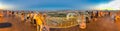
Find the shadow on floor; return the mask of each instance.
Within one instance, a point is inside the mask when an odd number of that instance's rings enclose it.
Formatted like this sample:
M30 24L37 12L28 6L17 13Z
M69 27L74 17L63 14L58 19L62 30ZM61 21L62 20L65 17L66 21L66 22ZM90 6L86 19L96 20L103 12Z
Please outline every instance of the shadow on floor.
M5 28L13 26L12 25L12 24L7 22L5 23L0 23L0 28Z

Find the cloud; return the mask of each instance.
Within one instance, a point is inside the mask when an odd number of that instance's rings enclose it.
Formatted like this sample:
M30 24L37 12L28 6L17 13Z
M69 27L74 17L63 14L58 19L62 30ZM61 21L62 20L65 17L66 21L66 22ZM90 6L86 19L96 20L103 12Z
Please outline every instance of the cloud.
M114 0L109 3L107 4L101 4L95 7L95 8L104 9L102 10L107 9L116 10L120 10L120 0Z

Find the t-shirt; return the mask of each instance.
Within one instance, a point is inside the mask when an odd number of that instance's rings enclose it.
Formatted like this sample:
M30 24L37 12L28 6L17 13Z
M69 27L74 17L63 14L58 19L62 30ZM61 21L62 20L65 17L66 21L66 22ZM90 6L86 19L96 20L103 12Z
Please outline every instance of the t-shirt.
M44 23L41 21L44 21L44 17L43 19L42 15L36 15L35 13L34 18L35 19L37 24L42 25Z

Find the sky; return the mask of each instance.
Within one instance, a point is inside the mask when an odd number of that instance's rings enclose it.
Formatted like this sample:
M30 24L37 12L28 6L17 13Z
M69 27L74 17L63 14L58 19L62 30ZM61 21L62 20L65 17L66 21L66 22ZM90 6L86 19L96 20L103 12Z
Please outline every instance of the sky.
M107 4L101 4L96 7L97 8L105 9L116 10L120 10L120 0L116 0L112 1Z
M6 9L19 10L62 10L66 9L73 10L77 9L78 10L82 10L95 9L107 9L118 10L120 7L119 8L120 2L120 0L0 0L0 9Z

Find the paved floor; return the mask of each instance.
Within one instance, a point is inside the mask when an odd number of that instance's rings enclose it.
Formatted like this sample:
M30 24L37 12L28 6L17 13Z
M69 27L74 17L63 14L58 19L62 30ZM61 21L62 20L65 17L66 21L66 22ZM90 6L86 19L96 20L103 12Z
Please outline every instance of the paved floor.
M68 28L60 28L62 29L54 28L49 29L52 31L120 31L119 28L120 30L120 23L118 22L113 23L115 22L109 17L100 17L102 18L97 18L97 20L96 21L92 21L89 23L87 23L87 28L83 30L84 29L81 29L77 26L72 27ZM1 21L3 21L8 22L12 24L12 27L4 28L0 28L0 31L35 31L35 27L33 26L29 23L27 23L21 22L20 18L16 17L4 17ZM0 22L1 23L3 22Z
M4 28L0 28L0 31L35 31L34 27L30 25L32 24L28 23L21 22L20 18L16 17L5 17L5 19L3 19L3 20L12 24L12 27Z

